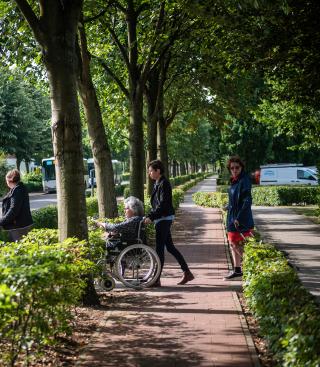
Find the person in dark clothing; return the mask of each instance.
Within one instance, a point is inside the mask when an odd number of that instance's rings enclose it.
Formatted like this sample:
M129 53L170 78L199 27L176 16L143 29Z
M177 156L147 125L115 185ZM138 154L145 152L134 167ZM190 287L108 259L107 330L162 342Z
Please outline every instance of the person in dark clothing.
M244 238L252 235L254 224L251 207L252 203L251 190L251 179L244 171L244 162L237 156L233 156L228 160L227 167L231 174L230 180L231 184L228 191L229 199L227 210L227 225L228 239L231 246L234 268L224 279L228 280L233 278L242 276L241 264L244 244Z
M172 203L172 190L170 182L163 176L164 168L162 162L158 160L154 160L148 164L148 171L151 178L155 182L151 198L151 203L152 209L145 219L145 224L149 224L153 222L155 224L156 234L156 251L159 257L162 269L164 265L164 251L166 246L169 253L170 253L175 257L183 272L183 276L178 285L182 285L194 279L194 277L189 268L183 256L173 244L171 233L171 226L174 219L174 209ZM154 286L161 287L160 276Z
M3 199L2 204L2 217L0 220L0 224L4 229L8 231L10 241L16 241L20 240L22 236L28 233L32 227L33 221L30 209L29 196L26 188L22 182L20 182L20 173L17 169L13 169L6 174L6 182L10 190Z

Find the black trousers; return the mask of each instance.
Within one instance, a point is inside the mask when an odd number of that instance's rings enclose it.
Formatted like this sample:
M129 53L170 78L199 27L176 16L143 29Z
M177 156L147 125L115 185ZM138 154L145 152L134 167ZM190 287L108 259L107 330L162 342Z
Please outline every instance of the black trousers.
M162 220L155 225L156 233L156 251L159 257L161 264L161 271L165 263L164 262L165 258L164 253L166 246L167 251L173 255L181 267L182 271L186 271L189 270L188 266L184 258L177 248L174 246L171 235L171 230L172 220Z

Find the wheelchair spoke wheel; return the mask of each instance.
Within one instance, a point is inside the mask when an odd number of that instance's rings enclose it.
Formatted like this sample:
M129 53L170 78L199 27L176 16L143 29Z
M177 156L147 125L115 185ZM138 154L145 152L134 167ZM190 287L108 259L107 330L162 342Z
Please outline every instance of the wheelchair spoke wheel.
M143 244L136 244L129 246L121 252L117 259L116 264L117 277L126 286L137 289L145 288L152 285L157 279L161 271L160 261L155 251L151 248Z
M115 282L111 275L109 274L101 274L101 275L94 279L94 284L97 291L111 291L115 286Z

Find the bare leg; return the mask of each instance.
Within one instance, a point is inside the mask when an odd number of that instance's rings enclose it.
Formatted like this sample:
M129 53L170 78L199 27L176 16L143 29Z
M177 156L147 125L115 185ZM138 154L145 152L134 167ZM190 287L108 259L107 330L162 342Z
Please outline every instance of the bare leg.
M241 267L242 260L243 254L243 243L236 243L238 244L231 243L231 250L233 259L234 267Z

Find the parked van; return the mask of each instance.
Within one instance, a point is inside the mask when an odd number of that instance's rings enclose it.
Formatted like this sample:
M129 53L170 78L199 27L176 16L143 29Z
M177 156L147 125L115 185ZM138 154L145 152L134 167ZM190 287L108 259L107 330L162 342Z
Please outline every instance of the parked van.
M305 167L301 164L271 164L260 166L261 169L260 174L260 185L318 185L318 179L316 173L312 170L307 167Z

